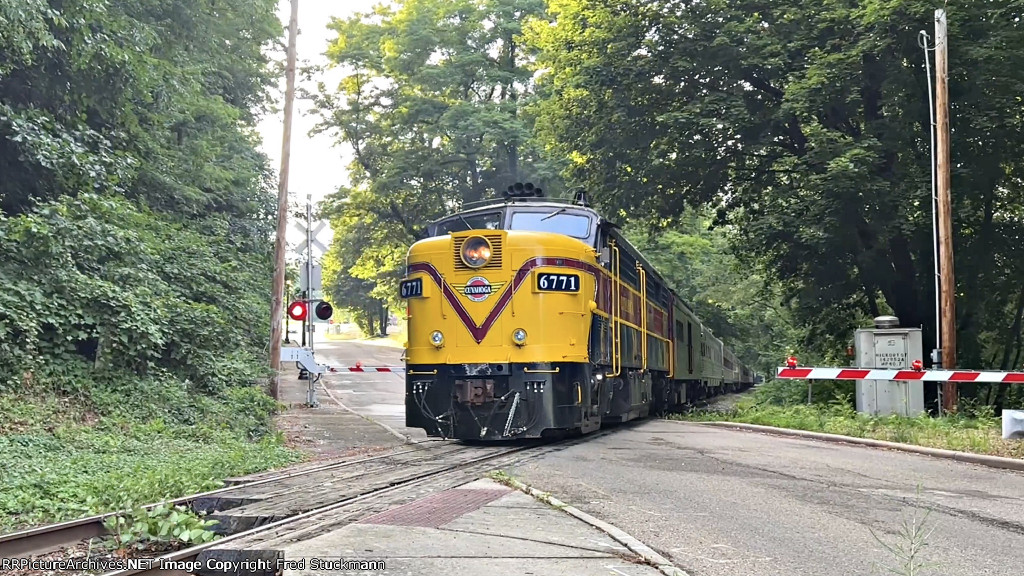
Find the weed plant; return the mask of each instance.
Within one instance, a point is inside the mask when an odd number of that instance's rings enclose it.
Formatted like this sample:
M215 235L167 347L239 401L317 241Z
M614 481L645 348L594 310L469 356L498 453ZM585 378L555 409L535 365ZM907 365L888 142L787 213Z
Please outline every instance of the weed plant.
M0 394L0 511L0 532L119 510L130 510L137 506L221 487L223 478L266 470L298 461L301 455L285 446L283 435L273 430L271 417L279 406L256 386L235 386L214 395L196 393L188 384L150 378L131 382L82 382L74 393L38 384L21 392Z
M880 567L881 571L902 576L921 576L930 568L936 567L938 564L925 561L925 552L934 527L926 528L931 509L925 508L922 515L921 496L921 485L917 489L916 500L912 508L913 512L910 518L903 516L900 529L895 535L894 542L890 543L883 540L875 531L871 529L871 535L895 561L895 565Z

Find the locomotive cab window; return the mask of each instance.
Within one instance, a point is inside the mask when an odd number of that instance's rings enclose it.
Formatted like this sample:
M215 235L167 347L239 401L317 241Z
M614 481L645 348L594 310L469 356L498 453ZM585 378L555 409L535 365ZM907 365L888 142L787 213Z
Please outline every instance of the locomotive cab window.
M435 236L470 230L496 230L501 228L503 217L503 213L499 211L477 214L458 214L454 216L443 220L437 223L431 233Z
M585 215L564 211L564 208L554 208L544 212L534 211L517 211L512 213L508 228L512 230L559 233L579 239L588 239L591 235L591 218Z

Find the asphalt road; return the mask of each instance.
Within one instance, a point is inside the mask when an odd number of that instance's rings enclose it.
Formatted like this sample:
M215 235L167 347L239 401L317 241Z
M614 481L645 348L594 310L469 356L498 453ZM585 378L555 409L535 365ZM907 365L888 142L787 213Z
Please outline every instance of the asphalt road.
M1019 575L1024 571L1024 474L911 454L657 420L621 426L609 435L592 439L528 462L506 472L632 534L694 576L831 576L886 573L902 561L885 550L872 533L890 546L909 547L910 539L900 536L905 521L928 514L921 531L928 536L918 559L931 565L914 573L922 576ZM422 431L404 428L404 383L397 374L339 374L325 377L324 382L348 407L416 438L425 438ZM333 365L398 365L402 349L363 344L333 343L317 344L317 361Z
M933 458L856 446L786 438L665 421L648 421L522 465L507 472L631 533L694 576L761 576L879 574L900 564L898 556L885 552L871 531L888 545L908 547L912 540L899 536L905 519L911 521L916 510L919 519L931 508L921 532L928 535L919 561L938 564L912 574L961 576L978 574L1021 575L1024 562L1024 475Z

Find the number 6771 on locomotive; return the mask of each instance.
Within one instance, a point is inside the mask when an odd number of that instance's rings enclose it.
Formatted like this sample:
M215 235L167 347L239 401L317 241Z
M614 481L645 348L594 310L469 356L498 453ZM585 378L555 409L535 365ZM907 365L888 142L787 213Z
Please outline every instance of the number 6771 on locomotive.
M754 383L754 375L694 314L642 255L621 234L617 227L588 206L582 193L571 202L544 199L541 189L516 183L500 199L484 202L430 224L426 238L415 243L408 252L406 276L399 289L408 306L408 341L406 355L406 426L423 428L429 436L479 440L549 437L592 432L606 422L622 422L680 408L685 403L746 387Z

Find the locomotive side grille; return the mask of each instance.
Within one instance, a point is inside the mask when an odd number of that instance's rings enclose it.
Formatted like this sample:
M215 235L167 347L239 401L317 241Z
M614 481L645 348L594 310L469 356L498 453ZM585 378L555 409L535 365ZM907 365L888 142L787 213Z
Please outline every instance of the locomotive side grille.
M478 270L500 269L502 266L502 258L503 252L500 234L480 234L491 243L492 251L492 255L490 261L482 267L475 269L467 266L463 261L461 255L463 244L470 237L459 237L454 239L453 258L454 256L454 271L467 272Z

